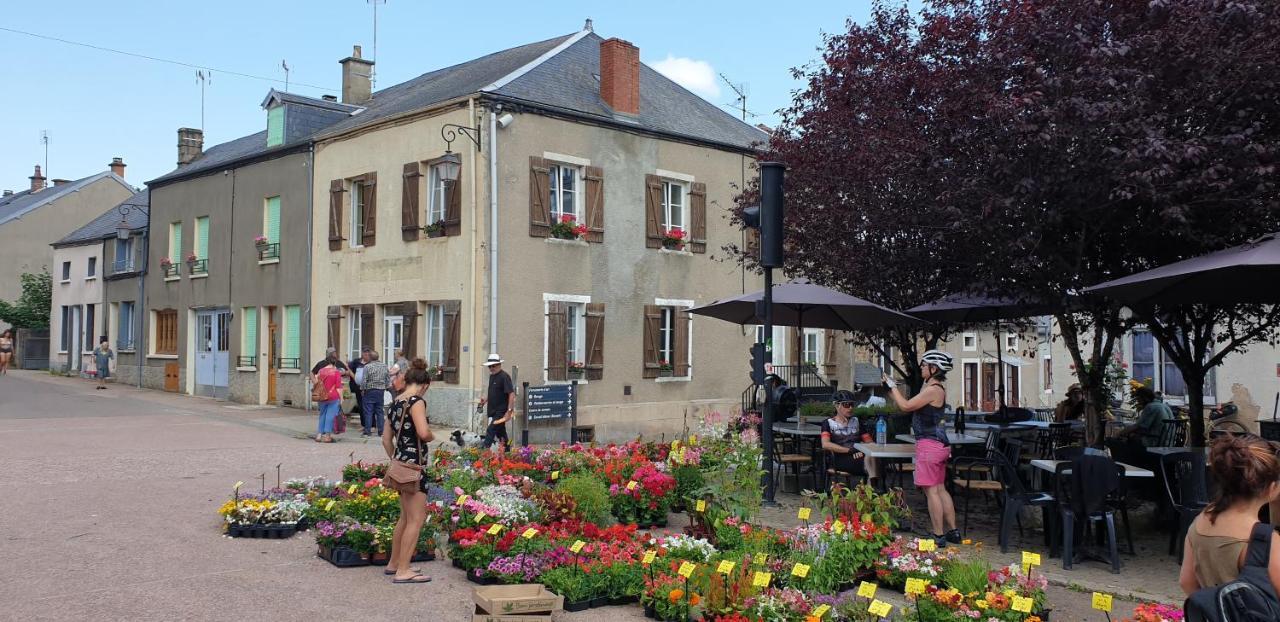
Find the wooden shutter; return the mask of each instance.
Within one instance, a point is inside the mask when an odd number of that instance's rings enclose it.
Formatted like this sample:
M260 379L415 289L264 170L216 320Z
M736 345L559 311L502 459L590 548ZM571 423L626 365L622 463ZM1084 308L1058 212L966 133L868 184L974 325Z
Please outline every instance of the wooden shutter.
M568 354L567 350L568 316L568 303L557 301L547 302L546 322L547 340L546 362L547 379L551 381L562 381L568 379L567 372Z
M371 348L375 347L374 341L375 309L375 305L371 304L360 305L361 317L361 348L367 347Z
M837 375L837 359L836 355L837 339L837 331L829 329L824 334L825 340L823 350L823 362L822 360L824 374L829 381Z
M547 162L543 157L530 156L530 195L529 199L530 213L530 235L534 237L549 237L551 221L550 202L549 169Z
M416 301L408 301L400 304L403 322L402 348L407 359L411 360L417 356L417 342L416 331L419 315L417 310L418 306ZM395 361L387 361L389 365Z
M662 316L662 307L655 305L645 305L644 310L643 345L643 378L656 378L659 374L659 359Z
M329 247L332 252L342 249L343 202L344 192L344 183L342 179L331 180L330 193L329 220Z
M586 235L586 242L603 242L604 221L603 168L594 166L586 166L584 170L586 204L585 221L588 227L588 231Z
M407 241L415 241L419 239L420 227L418 216L420 207L420 165L417 161L404 164L402 179L402 240Z
M445 341L444 348L445 355L444 368L444 382L455 384L459 383L460 333L460 318L461 301L452 300L442 303Z
M690 244L692 253L706 253L707 223L706 198L706 183L695 182L690 185L689 195L690 205Z
M590 303L585 306L586 346L586 380L599 380L603 378L604 359L603 355L605 316L605 303Z
M462 185L461 180L461 166L460 164L458 180L446 183L446 202L444 215L445 227L444 231L446 236L453 236L460 235L461 231L461 189Z
M791 327L786 330L789 334L787 360L782 364L787 365L795 364L802 365L806 362L801 360L801 354L803 351L801 347L802 343L803 333L802 329L798 327Z
M339 346L341 333L341 307L337 306L328 306L326 315L327 321L327 346L341 350Z
M367 247L376 246L377 209L376 196L376 172L372 172L365 175L364 183L362 187L363 195L363 215L364 227L361 244Z
M651 174L645 176L645 202L646 244L647 248L662 248L662 232L661 228L662 218L662 182L660 177Z
M678 377L686 377L690 375L690 329L692 316L685 307L673 307L675 351L673 365L673 376Z

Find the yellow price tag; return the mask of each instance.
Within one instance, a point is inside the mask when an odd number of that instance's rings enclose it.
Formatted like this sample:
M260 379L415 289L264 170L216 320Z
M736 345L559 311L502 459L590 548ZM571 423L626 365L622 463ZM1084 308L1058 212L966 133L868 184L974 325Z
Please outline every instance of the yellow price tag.
M570 549L572 553L576 554L580 553L585 544L586 543L580 540L576 540L572 545Z
M874 600L868 607L868 612L880 618L885 618L889 616L893 607L884 601Z
M1103 611L1108 613L1112 611L1113 600L1113 596L1109 594L1097 592L1092 592L1092 609Z
M719 564L717 568L718 573L726 575L730 574L733 570L736 564L735 562L727 560L722 560Z
M706 501L701 499L696 502L695 508L696 512L702 513L706 511Z
M325 511L328 511L333 510L332 509L335 504L335 500L331 499L330 499L325 506Z
M757 552L754 556L754 560L753 560L756 565L765 565L767 562L767 554L763 552Z
M244 482L242 481L237 481L233 487L233 489L239 490L238 489L243 486Z
M831 607L826 604L822 604L815 608L811 611L810 615L816 618L820 618L830 611Z
M791 570L791 575L801 578L806 578L810 570L810 566L802 563L796 563Z
M801 507L798 512L798 518L805 521L809 520L811 516L811 508L805 507Z
M347 489L348 494L354 494L357 489L357 485L353 484L349 486L348 491Z
M502 530L502 525L498 523L495 523L488 528L487 533L491 535L496 535Z
M692 434L688 437L688 441L690 445L696 445L697 441L696 435L692 435Z
M858 596L869 599L874 599L878 587L878 585L870 582L864 581L860 583L857 593Z
M922 552L931 552L936 550L936 543L933 539L927 538L917 540L918 546L918 550Z
M772 576L771 573L767 572L758 571L754 573L752 584L755 587L765 588L770 584Z
M1024 551L1022 553L1022 562L1024 569L1031 566L1041 565L1041 554Z
M925 593L926 582L922 579L918 578L908 578L905 585L904 592L909 595L917 595Z
M557 471L552 471L551 476L551 480L554 481L558 479L560 471L556 470Z
M654 561L656 556L656 551L650 550L646 551L642 559L642 564L646 565L650 565Z
M680 448L681 442L678 438L672 442L672 449L675 450Z
M678 570L678 574L686 579L691 577L693 573L696 569L696 565L687 561L683 561Z
M637 486L637 482L633 481L629 481L626 485L626 489L629 491L633 491L635 490Z
M478 523L487 517L487 515L485 512L481 511L476 513L474 521Z
M1033 599L1029 597L1015 596L1012 599L1011 609L1018 612L1025 613L1030 613L1033 606Z
M531 539L538 534L538 530L534 528L528 528L521 534L523 538L527 539Z
M843 533L845 529L845 526L843 522L837 519L832 526L832 531L838 535Z
M469 499L469 495L461 495L456 499L455 505L462 506L466 504Z

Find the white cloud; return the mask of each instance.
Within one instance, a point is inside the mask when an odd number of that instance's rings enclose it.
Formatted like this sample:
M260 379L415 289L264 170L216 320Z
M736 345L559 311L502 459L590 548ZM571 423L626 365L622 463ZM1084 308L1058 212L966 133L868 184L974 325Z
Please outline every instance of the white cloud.
M665 59L651 64L655 70L693 92L707 99L714 99L719 97L721 92L716 73L709 62L682 57L676 57L669 54Z

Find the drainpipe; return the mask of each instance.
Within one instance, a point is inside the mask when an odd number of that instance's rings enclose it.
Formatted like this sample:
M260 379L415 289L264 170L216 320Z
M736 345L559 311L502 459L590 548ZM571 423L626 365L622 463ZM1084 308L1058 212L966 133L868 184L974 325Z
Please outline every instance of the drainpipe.
M468 345L467 368L467 387L470 398L474 400L477 394L475 357L477 328L477 310L480 306L476 295L477 287L477 268L479 251L478 212L476 208L478 204L479 160L479 151L476 145L471 144L471 165L469 169L471 185L470 192L472 212L470 231L470 271L467 292L467 298L470 310ZM468 100L469 125L478 125L475 97ZM470 408L468 408L468 430L476 431L474 418L470 417Z
M307 198L307 239L306 272L309 278L306 279L303 314L308 337L306 341L307 357L298 363L305 367L305 363L311 360L310 350L312 330L312 292L314 221L314 175L315 145L313 141L309 147L307 160L304 165L308 170ZM304 383L304 404L304 412L310 412L312 406L309 387Z
M147 307L145 295L145 285L146 265L149 252L148 243L150 230L149 205L148 206L148 221L147 234L140 237L142 249L142 260L141 272L137 278L138 282L138 301L135 305L132 321L134 325L132 328L134 337L134 356L137 369L137 388L143 388L143 362L145 351L149 346L143 339L142 332L143 327L142 320L142 315Z
M489 144L490 214L490 260L489 264L490 276L490 354L498 352L498 202L498 193L497 166L498 156L496 139L498 110L490 110L489 117Z

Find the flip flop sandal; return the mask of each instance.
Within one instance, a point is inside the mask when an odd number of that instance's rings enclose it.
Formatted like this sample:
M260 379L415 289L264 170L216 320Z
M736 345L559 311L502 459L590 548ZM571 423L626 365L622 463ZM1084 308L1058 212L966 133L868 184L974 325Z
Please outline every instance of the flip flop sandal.
M432 579L429 577L421 574L417 574L409 579L393 579L392 584L418 584L429 583Z
M384 571L384 575L390 576L394 576L398 571L388 569ZM409 569L416 574L420 574L420 569L414 568Z

